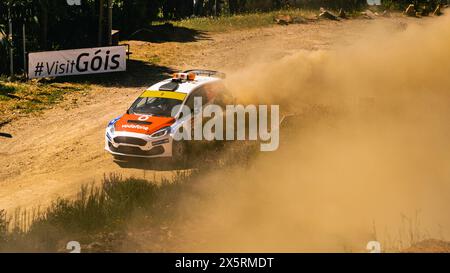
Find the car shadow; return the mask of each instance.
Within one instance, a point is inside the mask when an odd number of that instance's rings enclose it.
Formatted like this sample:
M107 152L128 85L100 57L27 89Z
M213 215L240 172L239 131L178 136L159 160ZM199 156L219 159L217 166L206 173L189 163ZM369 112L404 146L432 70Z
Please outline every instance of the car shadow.
M182 164L174 162L169 158L140 158L124 157L122 158L113 160L115 164L122 168L127 169L153 170L156 171L173 171L191 169L193 166L189 164Z
M0 137L7 138L13 138L13 136L12 135L8 133L0 132ZM10 122L10 120L5 121L1 122L0 123L0 128L1 128Z
M210 40L209 35L205 32L189 28L184 27L176 26L170 23L164 23L166 24L154 25L140 29L128 36L127 40L131 40L149 42L154 43L177 42L181 43L194 42L201 40Z
M131 60L127 60L127 71L101 74L67 76L55 78L47 81L48 82L57 82L61 83L68 82L84 84L90 84L99 85L105 87L139 87L151 85L153 83L168 77L176 71L168 67L154 64L153 63L130 59Z

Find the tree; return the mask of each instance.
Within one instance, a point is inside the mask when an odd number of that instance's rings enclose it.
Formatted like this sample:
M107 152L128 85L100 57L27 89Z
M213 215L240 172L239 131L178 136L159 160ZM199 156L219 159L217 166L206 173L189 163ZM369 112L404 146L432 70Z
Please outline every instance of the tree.
M205 15L204 10L204 0L196 0L194 8L194 14L197 16L203 16Z
M229 10L230 14L235 14L237 13L239 9L238 8L238 0L229 0L228 2Z
M6 33L6 25L0 23L0 74L2 74L2 72L6 72L6 68L8 67L7 62L7 50L9 45Z
M39 14L39 24L41 32L40 35L40 45L41 49L46 50L48 47L47 43L48 39L48 16L49 4L48 0L40 0L39 3L39 9L40 7Z

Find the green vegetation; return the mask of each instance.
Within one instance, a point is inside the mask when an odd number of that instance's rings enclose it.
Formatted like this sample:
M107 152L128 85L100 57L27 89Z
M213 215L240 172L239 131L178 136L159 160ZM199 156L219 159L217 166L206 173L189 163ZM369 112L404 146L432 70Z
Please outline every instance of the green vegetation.
M105 252L110 251L122 251L121 244L131 225L147 232L159 232L166 227L184 221L185 216L180 213L180 201L187 199L197 199L208 198L197 185L215 169L233 167L248 167L248 163L258 154L259 145L255 142L230 142L226 148L226 152L210 147L210 152L203 151L202 156L195 156L199 166L189 166L197 169L174 171L171 179L149 179L123 178L117 174L111 174L104 177L100 186L89 185L82 187L76 197L69 199L56 199L47 209L17 210L11 215L0 209L0 252L68 252L65 248L68 241L77 240L83 245L83 251ZM94 243L100 244L94 249L88 248ZM119 240L114 244L110 244L111 240ZM199 154L193 150L190 154Z
M223 16L215 18L213 17L196 17L170 22L176 26L199 30L200 31L210 31L214 32L223 31L228 31L240 29L245 29L263 27L269 26L274 24L274 18L278 15L282 14L285 15L289 15L293 17L303 17L310 18L316 16L318 12L313 10L293 9L288 9L288 10L265 12L258 12L243 14Z
M6 25L1 23L0 24L0 67L4 67L0 69L0 75L2 70L6 71L7 66L8 68L7 61L7 48L9 45L6 33Z
M80 7L69 6L66 1L56 0L6 0L0 2L0 74L5 74L9 72L7 63L9 56L7 52L9 45L2 37L6 36L8 20L8 10L11 10L13 26L14 48L14 66L17 74L23 69L21 27L24 23L27 30L27 51L31 52L89 47L93 47L107 44L109 19L107 18L108 0L85 0ZM121 39L129 39L130 35L143 28L148 28L151 23L172 20L176 21L185 19L185 24L191 26L194 30L198 24L201 29L212 30L221 29L220 23L241 27L252 26L264 26L272 22L271 14L255 14L247 16L228 16L239 14L254 13L260 11L268 12L283 9L296 8L317 10L321 7L332 9L344 8L346 11L358 9L366 5L366 0L317 0L313 1L307 0L296 1L278 0L200 0L196 1L190 0L137 0L133 1L113 0L112 5L113 12L112 25L113 29L119 30ZM217 17L217 21L208 26L202 23L205 17ZM200 19L187 19L194 16Z
M2 116L0 118L0 124L19 115L33 113L48 108L52 105L61 101L64 95L74 92L84 92L89 90L89 86L84 84L60 83L41 83L36 81L24 82L8 82L0 79L0 112L2 112Z
M64 249L65 245L60 242L67 242L75 238L79 239L81 243L89 243L101 234L113 232L118 233L124 232L130 219L137 215L146 221L146 226L159 225L174 216L177 201L180 195L188 190L189 182L196 178L197 172L178 172L172 180L152 181L131 178L125 179L118 175L113 174L105 178L100 188L84 186L74 200L64 199L58 199L48 208L44 211L35 210L31 211L17 211L12 217L8 217L4 211L0 211L0 252L8 251L53 252Z

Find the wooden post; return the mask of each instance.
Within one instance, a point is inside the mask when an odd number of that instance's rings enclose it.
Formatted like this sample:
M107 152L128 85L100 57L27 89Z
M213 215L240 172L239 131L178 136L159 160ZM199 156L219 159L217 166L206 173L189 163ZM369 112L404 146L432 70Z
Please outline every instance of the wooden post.
M48 42L47 44L48 36L48 9L49 5L48 0L42 0L41 3L41 13L40 17L39 22L41 29L41 50L47 50L48 48Z
M11 10L10 8L11 2L8 2L8 16L9 30L8 41L9 39L10 65L10 76L13 77L14 75L14 69L13 42L13 30L11 14Z
M23 66L25 78L27 78L28 75L27 70L27 64L26 47L26 30L25 19L24 19L22 32L23 38Z
M99 47L103 45L103 26L104 8L104 0L99 0L99 11L98 28L98 45Z
M108 0L108 45L111 46L112 44L112 18L113 20L112 16L113 6L112 0Z

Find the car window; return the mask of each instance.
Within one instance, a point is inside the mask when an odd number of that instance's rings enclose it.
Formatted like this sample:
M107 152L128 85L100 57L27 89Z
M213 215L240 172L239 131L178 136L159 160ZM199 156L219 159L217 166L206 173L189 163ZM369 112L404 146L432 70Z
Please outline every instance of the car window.
M128 112L131 114L142 114L159 116L166 117L171 117L172 109L177 105L181 104L181 100L167 98L145 97L139 97L133 104L130 108Z

